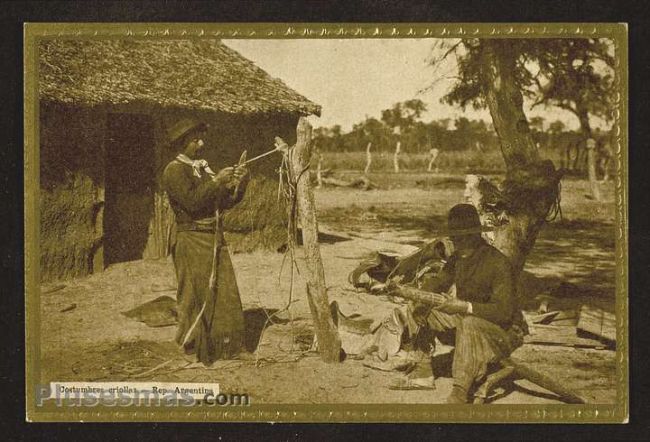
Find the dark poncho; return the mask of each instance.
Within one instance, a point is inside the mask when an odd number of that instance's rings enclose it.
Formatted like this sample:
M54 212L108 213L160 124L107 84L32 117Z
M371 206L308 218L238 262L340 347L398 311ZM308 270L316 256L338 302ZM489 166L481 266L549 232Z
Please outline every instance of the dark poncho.
M189 353L196 353L198 360L209 366L217 359L227 359L239 353L244 339L244 322L240 296L232 264L223 236L220 218L215 218L215 210L221 213L239 202L244 194L246 183L242 182L236 195L227 185L215 183L207 173L203 172L199 178L195 175L191 166L174 160L166 168L163 175L163 186L169 196L171 206L176 216L177 232L172 251L178 282L177 296L179 319L176 341ZM212 270L215 247L217 248L216 273L216 286L213 292L208 286Z

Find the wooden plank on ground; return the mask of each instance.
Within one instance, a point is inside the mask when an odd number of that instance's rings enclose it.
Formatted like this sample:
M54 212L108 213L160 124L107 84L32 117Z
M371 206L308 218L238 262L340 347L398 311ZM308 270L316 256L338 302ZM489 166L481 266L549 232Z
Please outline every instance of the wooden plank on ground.
M615 315L599 308L587 305L583 305L580 310L578 319L577 330L584 331L609 341L616 341L616 324Z
M576 335L576 328L572 326L561 326L549 325L533 324L529 326L530 331L530 335L525 336L524 340L524 344L537 345L561 346L579 348L586 348L603 349L607 346L598 340L580 337Z
M568 403L579 404L584 404L587 402L578 393L568 388L565 384L531 368L520 361L510 357L502 360L501 363L504 367L512 367L516 375L528 380L541 387L559 396L564 401Z
M527 315L526 318L529 323L536 324L546 324L570 326L575 326L577 323L577 312L574 310L556 310L550 312L532 315Z

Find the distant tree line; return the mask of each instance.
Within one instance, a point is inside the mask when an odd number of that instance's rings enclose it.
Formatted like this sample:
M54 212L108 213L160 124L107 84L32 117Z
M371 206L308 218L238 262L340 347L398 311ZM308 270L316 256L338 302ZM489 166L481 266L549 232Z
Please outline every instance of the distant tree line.
M426 110L426 104L418 98L394 104L391 108L382 111L380 119L369 117L353 126L349 132L343 132L340 125L317 128L314 132L314 141L318 149L325 152L352 152L365 150L368 143L372 143L372 151L377 152L392 152L395 148L396 142L401 140L401 150L406 153L425 153L434 147L441 152L471 150L487 151L499 149L499 140L491 124L481 120L473 120L465 117L436 119L429 122L422 122L421 117ZM582 137L578 131L568 130L562 121L556 119L547 125L543 117L532 117L529 122L533 138L541 149L565 149L567 145L578 143Z

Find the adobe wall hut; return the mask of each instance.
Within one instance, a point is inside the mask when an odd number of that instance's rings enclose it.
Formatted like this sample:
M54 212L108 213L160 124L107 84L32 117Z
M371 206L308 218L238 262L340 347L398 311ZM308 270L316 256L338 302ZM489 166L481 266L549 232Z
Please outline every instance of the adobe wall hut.
M300 116L320 113L320 108L217 40L180 40L158 41L134 40L43 40L39 49L41 232L41 279L45 281L85 275L116 262L167 256L171 212L159 188L159 181L163 168L176 155L165 147L166 127L185 115L209 122L210 130L205 139L207 146L218 146L207 158L215 169L236 163L243 148L248 150L249 158L272 148L274 135L295 143L296 125ZM274 177L279 158L272 156L252 165L253 181ZM241 206L260 207L270 204L269 198L251 191ZM266 216L248 220L240 230L264 229Z

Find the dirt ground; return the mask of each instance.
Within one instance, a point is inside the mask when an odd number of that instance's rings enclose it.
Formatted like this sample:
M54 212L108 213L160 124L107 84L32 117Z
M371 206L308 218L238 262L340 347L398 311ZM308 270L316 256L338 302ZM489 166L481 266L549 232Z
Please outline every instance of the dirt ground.
M211 368L198 367L179 353L173 342L175 326L152 328L120 313L164 295L174 297L175 278L171 260L129 262L113 265L101 274L41 287L41 381L144 380L191 382L207 381L220 383L222 392L248 393L253 403L443 403L452 385L448 372L437 378L435 391L393 391L386 387L404 375L398 372L384 372L365 367L362 360L348 359L339 364L325 364L307 347L311 331L309 310L302 278L297 277L290 309L265 331L257 352L242 359L216 362ZM330 300L338 300L342 312L380 320L399 304L352 289L346 276L367 253L383 248L406 253L422 240L433 237L435 229L443 227L447 210L463 198L463 176L408 175L379 190L318 189L316 194L321 228L347 239L321 245ZM613 312L615 280L614 253L614 184L603 184L604 201L598 203L586 197L589 192L586 181L565 180L562 193L563 218L545 226L525 267L530 276L527 310L536 310L535 294L562 287L562 308L575 308L587 301ZM590 402L606 403L615 401L616 383L615 350L525 344L512 355L575 390ZM283 254L259 251L232 256L245 309L283 309L289 300L289 266L280 274ZM560 403L555 396L526 381L518 381L495 399L494 403ZM537 333L554 333L552 328Z

